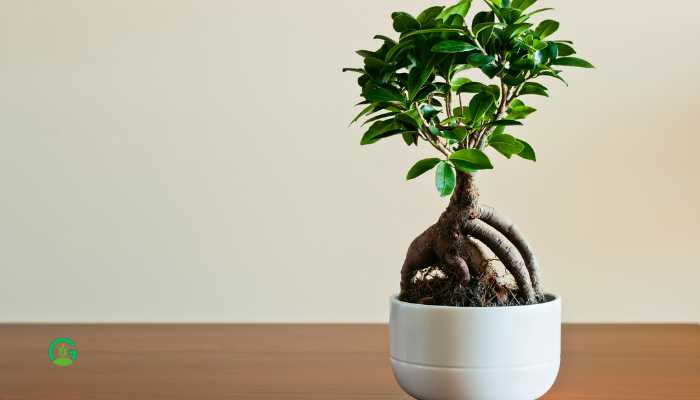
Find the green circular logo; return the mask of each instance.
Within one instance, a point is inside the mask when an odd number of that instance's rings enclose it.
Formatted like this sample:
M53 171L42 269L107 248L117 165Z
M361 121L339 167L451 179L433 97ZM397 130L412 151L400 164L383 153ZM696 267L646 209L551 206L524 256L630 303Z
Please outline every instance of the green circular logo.
M77 358L78 352L76 348L76 344L71 338L54 338L50 344L48 351L49 358L53 364L62 367L70 366Z

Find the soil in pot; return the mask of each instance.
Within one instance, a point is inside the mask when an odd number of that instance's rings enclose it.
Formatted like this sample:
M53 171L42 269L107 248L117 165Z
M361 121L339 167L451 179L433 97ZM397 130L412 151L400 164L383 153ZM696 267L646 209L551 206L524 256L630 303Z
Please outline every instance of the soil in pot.
M410 303L464 307L514 306L528 304L527 299L522 294L512 278L503 268L490 264L484 273L465 284L461 282L460 275L442 267L433 266L417 271L410 283L400 295L399 300Z

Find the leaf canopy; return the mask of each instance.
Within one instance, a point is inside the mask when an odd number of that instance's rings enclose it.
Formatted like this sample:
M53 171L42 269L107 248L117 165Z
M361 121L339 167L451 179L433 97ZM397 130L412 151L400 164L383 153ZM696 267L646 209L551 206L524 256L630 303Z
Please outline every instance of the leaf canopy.
M506 127L517 129L536 109L525 104L522 99L528 96L550 96L546 85L553 78L566 84L561 67L594 68L590 62L578 57L571 41L555 39L561 23L552 18L536 20L552 8L535 8L536 0L484 0L479 8L470 0L460 0L452 4L431 6L415 14L405 11L391 13L391 25L395 33L374 35L380 46L374 50L357 50L362 64L342 70L358 74L357 83L361 87L362 109L350 124L362 120L368 127L361 139L361 145L369 145L394 136L401 136L403 142L410 147L424 142L439 152L441 158L427 158L419 161L410 168L406 177L409 181L435 168L436 188L441 196L448 196L454 189L457 173L470 173L494 168L485 151L490 149L510 159L515 155L527 160L536 161L535 151L529 143L504 131Z

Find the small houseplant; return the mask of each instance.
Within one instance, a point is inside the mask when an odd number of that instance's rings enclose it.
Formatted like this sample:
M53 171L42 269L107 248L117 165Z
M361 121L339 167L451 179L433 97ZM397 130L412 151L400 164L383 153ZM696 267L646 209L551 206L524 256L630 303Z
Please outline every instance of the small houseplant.
M593 67L589 62L577 57L570 41L553 39L560 23L549 18L534 22L551 9L533 7L538 0L485 0L483 10L470 12L472 0L462 0L451 6L433 6L414 16L405 12L393 12L392 21L399 38L377 35L381 45L376 51L359 50L363 67L343 69L359 73L363 109L353 122L363 119L368 128L361 139L362 146L397 136L409 147L425 143L436 150L438 157L420 160L407 171L409 181L433 169L438 194L451 200L439 219L410 244L401 271L401 293L392 299L391 325L392 365L401 386L419 399L464 398L532 398L543 394L553 384L559 365L560 304L559 297L544 295L539 277L537 258L521 231L494 209L480 204L476 181L477 172L494 168L489 158L496 154L536 161L535 151L529 143L511 133L535 109L524 103L528 96L548 96L547 79L563 80L561 67Z

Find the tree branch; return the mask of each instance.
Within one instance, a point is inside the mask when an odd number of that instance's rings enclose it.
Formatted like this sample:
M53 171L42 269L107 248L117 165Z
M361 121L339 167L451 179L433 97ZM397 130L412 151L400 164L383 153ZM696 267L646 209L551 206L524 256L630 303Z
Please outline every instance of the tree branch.
M422 121L424 125L423 127L419 127L419 133L424 133L421 137L429 143L436 149L440 152L447 157L449 157L451 153L449 149L445 148L443 144L438 141L433 139L432 135L433 134L422 129L427 129L429 124L422 114L421 110L419 105L418 108L418 114Z
M505 84L506 83L501 82L501 96L500 103L495 116L492 122L498 121L506 111L511 102L515 97L517 90L512 92L513 96L511 98L511 88ZM476 148L482 150L486 146L486 142L488 138L494 130L493 126L487 125L480 134L478 139L476 143Z

